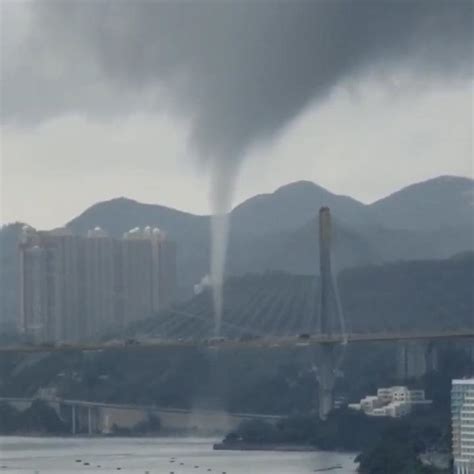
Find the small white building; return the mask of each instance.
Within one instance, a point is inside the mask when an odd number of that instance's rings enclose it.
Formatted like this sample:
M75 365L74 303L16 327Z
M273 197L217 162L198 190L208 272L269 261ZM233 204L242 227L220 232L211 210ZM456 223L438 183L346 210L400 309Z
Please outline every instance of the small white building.
M393 399L393 395L392 388L379 388L377 391L377 397L378 397L386 403L388 403L392 401Z
M404 402L391 402L386 405L379 408L376 408L370 412L366 412L367 415L372 416L379 416L397 418L408 415L411 411L412 407L410 403Z
M414 406L431 404L431 400L426 400L424 390L411 390L404 386L392 386L394 387L380 388L377 391L377 395L370 395L363 398L359 403L353 404L349 404L348 407L355 410L360 410L370 416L401 417L409 414Z
M425 401L425 395L424 390L418 389L409 389L405 386L392 386L394 387L382 388L377 389L377 397L387 403L394 401L407 402L418 402Z
M359 403L352 403L347 405L348 408L357 411L361 411L361 404Z
M361 409L365 412L370 412L378 408L381 408L384 404L384 402L376 396L366 396L365 398L361 399L360 403Z

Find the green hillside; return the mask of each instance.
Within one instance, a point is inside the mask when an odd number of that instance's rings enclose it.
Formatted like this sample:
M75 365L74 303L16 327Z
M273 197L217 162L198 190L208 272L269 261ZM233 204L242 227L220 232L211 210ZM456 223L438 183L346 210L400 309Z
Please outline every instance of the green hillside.
M337 278L346 329L355 332L370 332L451 329L474 327L474 306L472 288L474 277L474 259L470 253L452 259L390 263L343 270ZM229 337L241 337L247 335L293 335L317 331L319 315L318 294L318 278L275 272L268 272L260 275L252 274L229 279L224 288L224 305L222 335ZM139 337L188 338L204 338L212 335L213 322L212 295L208 289L187 302L129 328L129 334ZM334 330L340 330L340 323L336 320Z

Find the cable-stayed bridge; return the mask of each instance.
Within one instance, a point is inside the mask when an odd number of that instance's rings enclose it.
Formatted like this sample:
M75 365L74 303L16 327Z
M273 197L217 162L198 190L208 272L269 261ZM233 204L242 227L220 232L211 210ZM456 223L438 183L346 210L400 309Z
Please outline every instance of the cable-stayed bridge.
M0 346L0 352L48 352L77 351L182 349L188 347L207 348L211 350L252 348L273 349L295 347L315 347L316 361L318 368L320 411L322 418L332 409L332 394L336 375L346 344L377 342L430 343L434 341L470 339L474 337L473 315L465 308L461 311L462 315L452 323L448 314L446 327L418 327L416 319L416 291L412 293L413 301L408 301L404 308L415 307L415 312L393 316L393 312L384 320L382 316L391 309L376 300L377 293L384 293L384 288L378 288L368 296L360 287L352 301L344 291L345 309L350 312L352 325L348 325L340 301L338 288L331 269L331 220L328 208L321 208L319 215L320 280L306 276L292 276L290 289L288 275L271 274L263 277L248 277L246 291L240 292L232 285L223 302L232 301L224 311L220 336L213 337L215 324L209 306L210 296L208 291L194 298L186 308L171 308L156 319L144 320L103 342ZM366 322L366 328L358 324L364 311L354 309L361 297L366 299L365 309L369 303L380 310L380 323L372 332L373 321ZM424 281L423 275L409 273L403 277L412 279L407 286L417 289ZM450 291L444 291L445 280L441 279L437 291L450 296ZM451 308L451 300L446 300L442 307ZM398 326L393 323L404 318L404 323ZM394 288L404 283L396 280ZM425 274L432 269L424 268ZM439 314L432 319L440 320ZM367 288L367 281L361 284ZM236 293L234 300L232 292Z
M261 348L272 349L281 348L352 344L357 343L380 342L427 341L438 341L470 339L474 338L474 329L468 328L459 330L435 331L421 331L392 333L394 332L338 334L327 335L321 334L303 334L298 336L254 337L246 337L239 339L216 338L200 340L184 340L180 339L158 340L151 339L142 341L132 340L90 343L25 345L8 345L0 346L0 353L17 353L89 351L118 350L145 350L156 349L196 347L216 349Z

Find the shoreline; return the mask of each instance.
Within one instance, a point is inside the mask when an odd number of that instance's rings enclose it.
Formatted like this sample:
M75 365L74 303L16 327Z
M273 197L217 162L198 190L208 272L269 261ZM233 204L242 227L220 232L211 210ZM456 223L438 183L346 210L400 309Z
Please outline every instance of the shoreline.
M351 454L357 457L358 453L338 450L322 450L310 445L294 444L268 444L262 443L258 444L238 442L234 443L225 443L222 442L213 444L213 450L220 451L257 451L280 452L327 452L343 454Z
M16 433L0 433L0 437L7 438L31 438L44 439L51 438L74 439L175 439L188 439L192 438L201 439L206 439L214 441L220 437L219 435L213 434L185 432L175 432L136 434L108 434L94 433L90 435L86 433L80 433L73 435L69 433L23 433L20 432Z
M271 451L294 452L315 452L318 450L311 446L299 445L283 445L261 444L244 444L246 443L237 444L215 443L213 446L213 450L220 451Z

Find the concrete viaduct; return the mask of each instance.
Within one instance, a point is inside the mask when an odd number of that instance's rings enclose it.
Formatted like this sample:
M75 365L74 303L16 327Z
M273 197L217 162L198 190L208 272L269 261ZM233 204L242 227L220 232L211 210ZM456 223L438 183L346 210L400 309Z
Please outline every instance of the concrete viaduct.
M172 433L193 433L201 435L210 435L226 433L236 428L243 420L260 419L274 424L282 417L269 415L241 413L229 413L222 411L200 409L190 410L152 406L117 404L53 398L48 399L38 398L25 398L1 397L0 403L6 403L21 411L28 409L35 400L41 400L56 411L59 417L65 421L69 421L71 426L71 434L102 435L112 434L113 425L119 428L132 428L141 422L146 422L152 415L159 418L163 432Z

